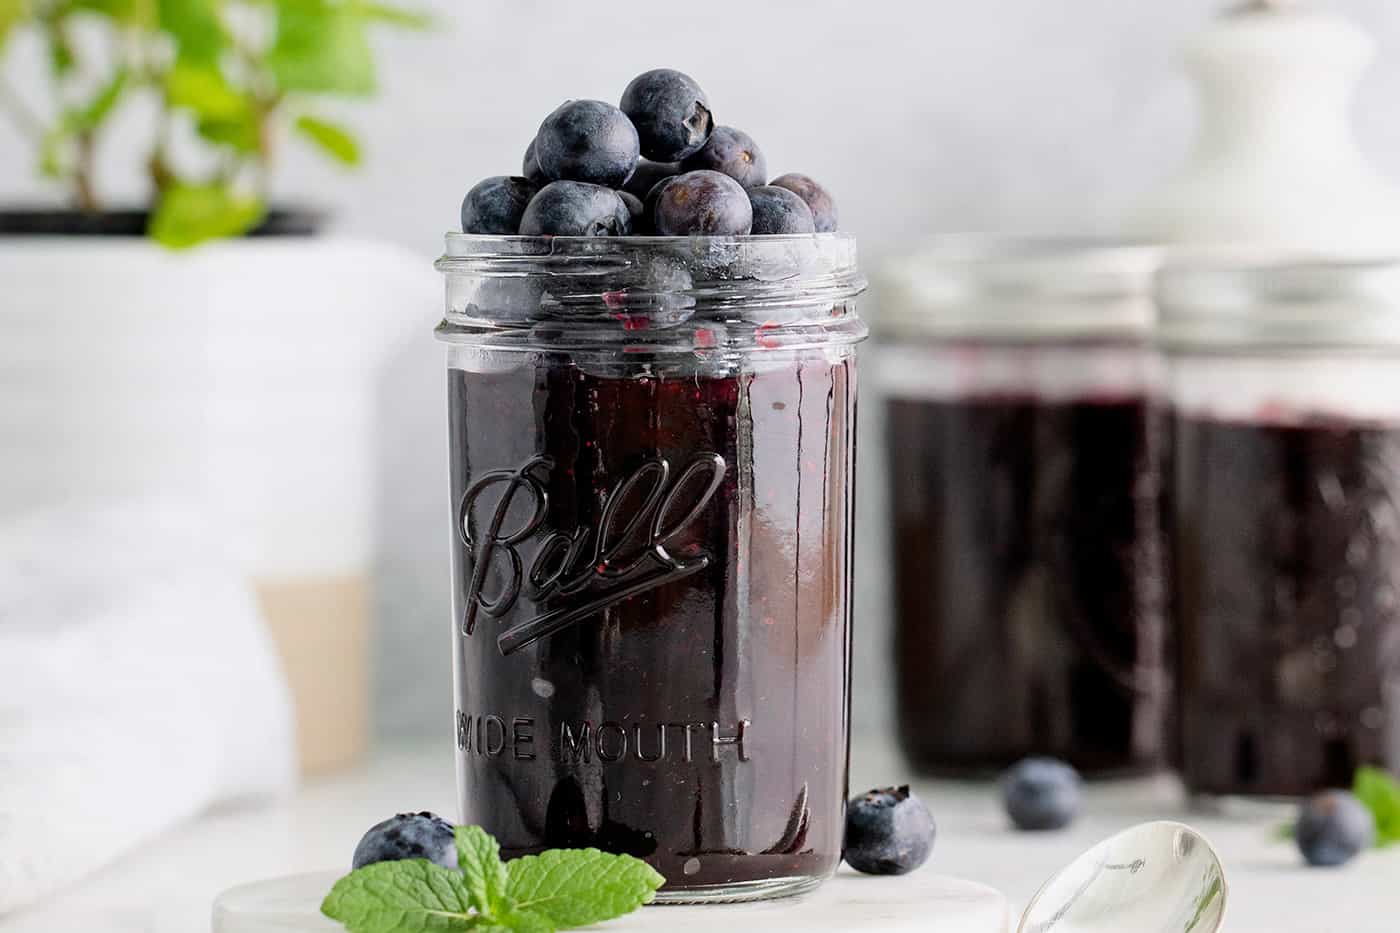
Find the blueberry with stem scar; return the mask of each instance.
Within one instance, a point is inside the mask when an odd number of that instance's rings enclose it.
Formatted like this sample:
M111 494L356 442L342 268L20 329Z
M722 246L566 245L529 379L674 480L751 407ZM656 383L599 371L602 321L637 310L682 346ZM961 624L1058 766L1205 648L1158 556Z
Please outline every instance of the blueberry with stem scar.
M674 162L693 154L705 144L713 130L713 121L705 94L694 80L679 71L662 68L645 72L632 80L625 89L620 102L620 109L633 121L640 138L641 152L646 158L660 162Z
M624 113L612 105L597 100L571 100L560 106L543 121L535 139L535 155L544 174L552 180L570 180L619 187L631 176L639 158L639 141L636 129Z
M530 202L522 217L519 231L523 236L625 236L631 231L630 212L618 193L609 188L583 182L564 180L553 182L541 189Z
M751 229L753 214L747 193L736 181L724 174L712 171L693 171L664 181L656 193L650 216L654 230L664 236L706 235L723 236L747 235Z
M905 874L921 866L930 856L936 833L935 823L927 807L905 786L872 790L848 803L842 858L853 868L865 874L888 875Z
M356 847L352 861L353 870L379 862L411 859L425 859L445 868L459 870L453 825L433 813L424 811L419 813L401 813L377 824L367 831Z
M461 209L461 225L464 233L490 235L512 235L518 233L522 217L529 202L539 190L540 186L522 177L494 176L477 183L465 196Z
M743 132L728 126L717 126L712 132L709 139L702 148L682 162L682 169L687 172L698 170L709 170L721 172L736 180L745 188L764 185L767 176L766 161L753 139Z

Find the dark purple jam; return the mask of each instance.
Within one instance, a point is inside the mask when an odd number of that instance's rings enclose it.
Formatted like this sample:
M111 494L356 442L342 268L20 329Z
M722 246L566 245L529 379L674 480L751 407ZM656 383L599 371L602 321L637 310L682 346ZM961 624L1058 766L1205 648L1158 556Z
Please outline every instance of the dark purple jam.
M463 821L483 826L500 840L506 858L554 847L592 846L645 858L667 878L667 891L829 874L840 860L846 787L852 442L855 370L822 355L808 362L734 375L606 375L554 356L502 372L449 371L452 493L458 512L454 539L456 727Z
M1400 769L1400 468L1400 427L1320 420L1296 426L1237 423L1182 416L1175 422L1174 530L1184 778L1191 791L1207 794L1300 795L1328 786L1349 786L1358 765L1371 764Z
M892 398L887 409L894 547L899 732L905 752L918 768L935 773L976 774L998 770L1028 755L1054 755L1091 774L1150 770L1162 764L1169 697L1164 669L1164 577L1159 488L1160 422L1153 407L1140 398L1060 401L1008 397L945 400Z

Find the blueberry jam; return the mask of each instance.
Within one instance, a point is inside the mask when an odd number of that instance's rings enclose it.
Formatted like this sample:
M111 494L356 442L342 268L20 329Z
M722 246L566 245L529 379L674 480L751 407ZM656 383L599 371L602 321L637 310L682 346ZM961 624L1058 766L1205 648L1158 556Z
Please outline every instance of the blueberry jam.
M1150 770L1162 764L1168 698L1163 671L1164 605L1159 486L1160 423L1154 406L1138 397L1054 401L1012 396L893 399L887 408L893 514L899 730L905 753L922 770L956 774L989 774L1030 755L1058 756L1088 774Z
M1400 455L1400 426L1318 419L1295 424L1244 423L1181 415L1175 421L1175 478L1173 495L1177 620L1180 648L1184 780L1192 791L1208 794L1302 795L1327 786L1350 786L1357 765L1372 764L1400 768Z
M657 372L640 363L596 365L562 353L516 354L514 366L449 370L452 498L457 517L453 546L457 757L463 822L481 825L498 839L507 858L555 847L591 846L644 858L666 876L669 895L831 873L840 859L846 790L851 491L854 367L850 354L819 352L711 373L698 366Z

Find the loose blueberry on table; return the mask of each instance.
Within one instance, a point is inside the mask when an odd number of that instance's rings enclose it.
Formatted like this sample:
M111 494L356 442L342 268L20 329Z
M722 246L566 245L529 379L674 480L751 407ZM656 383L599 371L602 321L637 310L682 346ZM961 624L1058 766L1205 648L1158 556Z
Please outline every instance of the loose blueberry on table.
M519 176L493 176L475 185L462 202L462 232L483 235L572 236L729 236L824 233L837 230L837 211L830 193L808 176L792 172L768 182L765 155L750 135L730 126L716 126L707 96L691 76L665 67L644 72L626 86L618 106L596 100L568 100L546 117L525 150Z
M1308 865L1319 867L1332 867L1342 865L1373 844L1376 836L1375 820L1370 810L1352 793L1340 790L1331 790L1314 795L1301 803L1295 829L1295 838L1299 849Z
M1011 767L1001 778L1001 789L1005 808L1016 829L1031 831L1060 829L1070 824L1082 808L1082 779L1076 770L1062 761L1049 758L1028 758Z
M853 868L862 873L880 875L898 875L907 873L921 866L930 855L936 832L934 820L924 803L906 785L873 790L851 800L848 805L842 858Z
M354 851L352 867L356 869L379 862L412 859L425 859L448 869L457 869L458 863L453 825L431 812L424 811L417 813L400 813L375 825L365 833Z

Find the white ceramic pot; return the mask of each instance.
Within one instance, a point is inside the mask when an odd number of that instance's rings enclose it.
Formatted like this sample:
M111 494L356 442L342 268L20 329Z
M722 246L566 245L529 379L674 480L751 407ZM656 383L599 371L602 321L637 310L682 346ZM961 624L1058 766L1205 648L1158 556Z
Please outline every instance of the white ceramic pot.
M0 516L51 503L151 496L192 498L204 504L223 525L227 545L258 588L297 697L304 764L317 771L354 759L363 743L367 720L368 574L372 556L374 400L381 358L413 316L409 310L441 303L441 284L428 261L384 243L329 237L260 238L216 243L187 253L171 253L141 238L0 236Z

